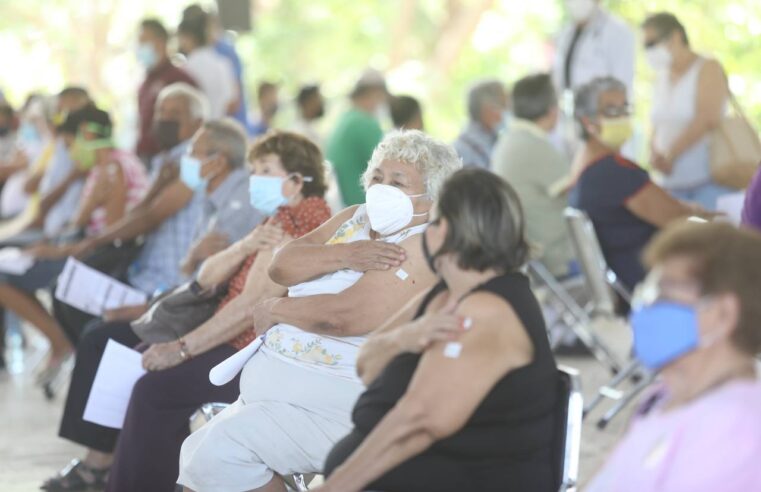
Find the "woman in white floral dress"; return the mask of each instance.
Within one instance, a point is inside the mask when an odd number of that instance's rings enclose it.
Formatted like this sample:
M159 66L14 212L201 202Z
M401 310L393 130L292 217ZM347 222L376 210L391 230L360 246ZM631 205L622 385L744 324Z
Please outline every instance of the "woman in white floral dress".
M422 253L419 234L426 228L431 207L444 180L462 165L454 150L416 130L390 133L376 148L363 178L367 194L367 204L348 208L311 233L286 245L276 256L269 271L274 281L289 287L288 297L267 300L254 307L255 328L265 341L244 366L239 400L184 442L180 459L180 484L194 491L286 491L281 476L297 472L320 472L331 446L351 430L350 411L363 388L354 368L359 348L368 334L401 309L412 298L428 290L435 282Z

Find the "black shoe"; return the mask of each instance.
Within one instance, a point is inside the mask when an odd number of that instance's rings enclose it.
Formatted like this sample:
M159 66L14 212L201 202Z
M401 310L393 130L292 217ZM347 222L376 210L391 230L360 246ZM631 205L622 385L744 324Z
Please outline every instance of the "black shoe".
M572 344L561 344L556 347L554 351L556 356L583 357L591 357L594 355L590 350L580 339L576 338Z

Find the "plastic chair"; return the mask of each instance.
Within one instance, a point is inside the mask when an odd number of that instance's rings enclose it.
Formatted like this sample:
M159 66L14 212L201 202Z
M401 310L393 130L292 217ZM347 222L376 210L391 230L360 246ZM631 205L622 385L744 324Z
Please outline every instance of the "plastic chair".
M230 405L229 403L212 402L201 405L189 418L189 425L191 432L195 432ZM314 474L294 474L290 477L282 477L289 489L300 492L308 491L308 484L317 476Z
M578 485L578 480L583 414L583 399L579 374L575 369L563 366L558 366L559 382L557 390L559 404L555 416L555 425L556 431L554 443L557 477L557 487L560 492L575 492Z

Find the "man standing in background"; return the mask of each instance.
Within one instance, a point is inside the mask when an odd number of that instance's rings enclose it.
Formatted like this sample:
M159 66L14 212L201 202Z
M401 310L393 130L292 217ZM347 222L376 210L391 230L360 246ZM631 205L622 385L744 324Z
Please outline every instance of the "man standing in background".
M563 27L557 39L555 57L553 67L553 81L560 97L561 119L553 135L553 141L557 147L569 155L573 154L577 141L573 116L573 91L596 78L610 76L626 84L627 93L630 103L634 98L633 90L635 67L635 34L625 21L613 15L600 5L600 0L564 0L565 6L571 21ZM633 151L624 146L624 154L631 155Z
M182 69L173 65L168 56L167 43L169 38L167 30L161 22L155 19L146 19L141 22L137 55L138 60L146 71L146 76L138 91L138 109L140 122L139 133L136 149L136 153L147 166L151 160L161 150L154 134L153 124L156 100L158 95L164 87L177 82L184 82L196 87L196 82Z
M374 149L384 136L377 115L387 105L388 95L385 80L382 74L375 70L366 70L360 77L350 95L351 107L340 118L327 144L327 157L334 167L344 204L348 206L365 202L365 194L360 184L360 178L365 169Z

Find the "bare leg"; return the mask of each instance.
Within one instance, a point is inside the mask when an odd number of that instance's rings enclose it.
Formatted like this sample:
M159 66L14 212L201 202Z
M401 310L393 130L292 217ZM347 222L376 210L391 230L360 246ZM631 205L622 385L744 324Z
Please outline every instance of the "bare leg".
M56 321L47 311L37 298L4 283L0 288L0 305L12 311L39 329L49 340L51 344L51 359L59 359L69 353L73 348L62 329Z
M89 467L95 469L105 469L110 467L113 462L114 457L113 453L106 453L92 449L88 449L85 457L82 461Z

